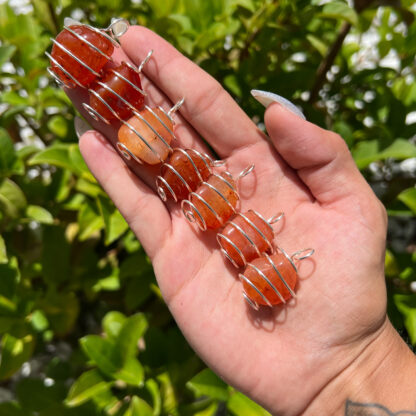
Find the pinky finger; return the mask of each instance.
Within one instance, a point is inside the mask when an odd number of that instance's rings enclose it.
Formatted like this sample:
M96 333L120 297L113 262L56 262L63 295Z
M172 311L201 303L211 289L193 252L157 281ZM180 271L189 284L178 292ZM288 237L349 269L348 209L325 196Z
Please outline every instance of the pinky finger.
M150 258L154 257L158 248L162 246L164 239L168 237L171 231L171 218L161 199L130 170L107 140L98 132L91 130L83 134L80 139L80 149L86 163L94 176L115 204L140 241Z

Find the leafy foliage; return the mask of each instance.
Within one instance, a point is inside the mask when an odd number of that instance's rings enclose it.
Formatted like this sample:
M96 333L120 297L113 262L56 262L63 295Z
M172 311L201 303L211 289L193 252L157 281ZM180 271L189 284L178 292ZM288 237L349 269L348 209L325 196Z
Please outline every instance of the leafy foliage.
M415 8L412 1L385 1L383 8L370 1L360 0L352 8L346 1L198 0L89 1L73 0L33 0L27 3L0 2L0 123L0 326L1 342L0 383L13 394L8 402L0 403L0 414L13 416L52 415L212 415L216 414L261 415L268 413L240 393L233 390L202 364L186 343L161 299L148 259L126 223L88 171L79 152L73 126L74 110L66 96L46 74L48 63L44 53L63 25L64 17L71 16L99 27L107 26L113 16L123 17L157 31L221 82L256 123L262 119L263 108L249 96L252 88L276 92L301 106L309 120L343 135L360 169L388 209L390 220L386 266L390 317L405 338L416 344L416 296L412 292L416 284L416 220L415 159L416 91L414 57L416 50Z

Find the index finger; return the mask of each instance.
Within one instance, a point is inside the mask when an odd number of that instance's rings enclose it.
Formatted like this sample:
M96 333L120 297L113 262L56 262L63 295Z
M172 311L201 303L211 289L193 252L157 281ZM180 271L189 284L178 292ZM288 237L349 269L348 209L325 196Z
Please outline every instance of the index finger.
M154 58L149 61L144 69L146 76L164 92L173 103L184 97L186 101L179 111L184 117L214 149L222 157L227 157L236 149L252 145L264 138L263 134L219 83L197 65L183 55L165 40L147 28L132 25L120 40L122 47L130 59L136 64L140 63L150 48L154 50Z

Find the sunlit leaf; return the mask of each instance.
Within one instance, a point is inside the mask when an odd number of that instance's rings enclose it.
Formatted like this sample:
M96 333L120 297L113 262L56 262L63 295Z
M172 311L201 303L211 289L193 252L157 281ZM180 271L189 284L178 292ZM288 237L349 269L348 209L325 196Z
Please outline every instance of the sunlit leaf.
M4 238L0 235L0 264L4 264L8 262L7 251L7 250Z
M98 394L104 392L109 391L111 387L111 382L106 381L99 371L97 369L93 369L82 374L72 385L65 402L68 406L73 407L78 406L94 397Z
M1 348L0 379L3 380L10 378L22 365L25 362L31 357L34 347L34 340L31 335L27 335L22 338L17 338L9 334L5 334L2 339Z
M116 311L109 311L104 317L102 323L103 328L109 338L116 339L118 336L123 326L127 319L125 315L120 312Z
M12 141L6 130L0 127L0 179L3 177L8 175L11 170L16 159L16 154L13 145Z
M40 206L34 205L28 205L26 209L26 214L29 219L45 224L52 224L53 222L53 217L51 213L44 208Z
M124 360L133 357L137 354L138 344L139 339L143 336L148 326L148 324L144 314L139 313L131 316L124 322L116 341L116 348L120 353Z
M89 335L81 338L80 342L81 346L86 355L94 362L103 373L109 376L113 376L121 367L121 358L115 350L114 344L113 344L108 340L96 335Z
M186 385L194 392L197 397L206 396L224 401L228 400L229 394L227 388L227 384L222 380L214 373L209 369L205 369L189 380Z
M17 218L22 214L27 203L26 198L24 194L18 185L10 179L6 178L0 184L0 211L3 211L6 217Z
M354 9L352 8L346 3L342 1L332 1L326 4L325 4L322 11L321 16L331 18L342 20L346 20L353 25L357 25L358 21L358 16Z
M136 396L133 396L131 400L130 405L128 409L124 414L123 416L153 416L153 410L147 402L146 402L142 399Z
M0 46L0 67L5 63L10 60L10 59L16 51L17 50L16 46L12 45L4 45Z
M404 322L408 333L409 333L410 339L413 345L416 345L416 294L409 295L395 294L394 297L394 301L399 311L403 314L404 318Z
M68 122L65 118L60 115L57 115L50 118L47 124L52 133L53 133L59 137L62 138L66 137L68 130Z
M233 415L238 416L243 414L246 416L267 416L271 415L260 406L246 396L239 392L235 391L231 395L227 403L227 408Z
M128 224L117 209L110 203L108 199L102 196L98 196L98 203L101 214L104 221L106 236L105 241L107 245L111 244L113 242L123 234L128 228Z

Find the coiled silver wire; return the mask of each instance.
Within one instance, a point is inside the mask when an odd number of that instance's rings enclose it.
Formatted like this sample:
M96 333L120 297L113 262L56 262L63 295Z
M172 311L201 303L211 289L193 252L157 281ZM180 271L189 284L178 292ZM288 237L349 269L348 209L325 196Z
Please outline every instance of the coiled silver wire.
M168 198L165 189L169 192L169 194L175 202L178 202L178 196L166 179L162 176L163 172L169 171L173 173L174 175L186 189L189 194L194 191L188 182L184 177L182 173L169 162L165 162L161 168L161 175L157 176L156 181L156 185L157 191L161 199L165 202ZM219 160L214 160L208 155L206 153L200 152L194 149L189 149L175 148L172 152L179 152L186 157L190 164L199 181L198 185L202 184L204 180L199 169L196 165L192 157L200 159L204 164L210 174L212 174L212 167L221 166L226 162Z
M306 249L297 251L290 256L281 248L279 246L278 251L282 253L288 260L296 273L297 275L298 271L295 261L300 261L314 255L314 249ZM283 296L269 278L257 267L251 263L248 263L246 270L250 267L255 270L259 277L263 279L272 290L279 298L283 304L287 303ZM296 294L286 281L284 277L277 266L273 261L268 254L264 254L264 256L272 267L277 278L280 279L289 292L292 297L296 299ZM241 281L246 283L255 290L257 294L261 297L267 306L273 307L271 302L253 282L242 273L240 273L239 278ZM243 289L243 297L252 308L259 311L259 304L246 293L245 289Z
M189 194L188 199L183 200L181 204L182 211L186 218L191 223L196 222L198 226L202 231L206 231L207 225L203 216L194 203L190 202L192 197L197 199L211 212L221 226L223 222L218 212L214 209L210 203L197 193L199 188L196 191ZM217 188L206 181L201 183L200 187L206 186L215 192L231 210L236 215L236 209L225 195L219 190ZM236 197L237 201L239 200L239 195L234 185L228 180L222 176L214 173L209 177L214 176L224 183ZM239 174L235 182L237 185L238 180L252 172L254 168L254 165L250 165ZM232 179L232 175L228 172L225 173Z
M244 237L244 241L253 247L259 258L262 254L258 246L242 227L235 222L236 217L240 217L244 220L248 227L258 234L265 243L270 253L274 252L272 243L261 230L257 227L255 223L244 214L239 211L233 219L227 222L224 228L231 225L240 235ZM226 242L237 252L243 264L243 267L247 265L248 261L245 256L241 247L240 247L229 238L220 232L217 235L217 241L220 245L222 254L237 268L240 267L230 255L224 247L223 243ZM253 212L262 222L268 226L273 234L274 232L272 225L282 219L284 215L283 213L277 214L267 220L260 214L256 211L251 209L247 212Z
M102 29L98 29L87 24L80 23L76 23L76 25L83 26L99 34L112 42L117 48L119 45L115 38L119 37L127 31L129 24L127 20L123 19L116 19L106 28ZM101 75L80 59L71 51L54 38L50 38L53 44L97 77ZM87 45L91 49L105 57L108 61L112 61L112 57L107 54L86 39L81 35L77 33L69 26L73 25L65 25L63 29L68 31L80 41ZM86 88L83 85L49 53L45 52L46 55L53 64L78 86L82 88ZM47 71L55 80L60 86L66 86L66 85L53 70L50 66ZM124 29L115 33L115 28L124 24Z

